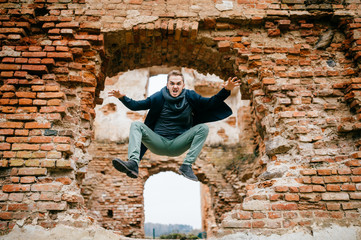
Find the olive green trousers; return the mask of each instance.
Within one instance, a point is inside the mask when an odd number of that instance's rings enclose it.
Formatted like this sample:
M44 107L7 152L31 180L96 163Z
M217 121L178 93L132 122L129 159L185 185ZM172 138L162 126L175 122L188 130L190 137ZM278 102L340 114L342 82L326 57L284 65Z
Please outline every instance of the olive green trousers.
M172 140L170 140L157 134L143 123L139 122L132 122L130 130L128 152L128 160L134 160L139 164L140 153L141 143L142 143L152 152L158 155L173 156L178 156L189 150L184 160L183 164L187 164L189 165L195 162L201 150L208 135L209 129L206 124L199 124L191 128L176 138Z

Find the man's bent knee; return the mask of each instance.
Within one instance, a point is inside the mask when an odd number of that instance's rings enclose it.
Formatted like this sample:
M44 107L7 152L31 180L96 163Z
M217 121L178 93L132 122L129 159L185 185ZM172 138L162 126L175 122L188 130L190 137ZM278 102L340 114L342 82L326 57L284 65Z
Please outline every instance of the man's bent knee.
M137 121L135 121L131 123L131 128L138 128L144 125L144 123Z
M207 136L209 132L209 127L205 124L200 124L198 125L199 127L198 131L202 133Z

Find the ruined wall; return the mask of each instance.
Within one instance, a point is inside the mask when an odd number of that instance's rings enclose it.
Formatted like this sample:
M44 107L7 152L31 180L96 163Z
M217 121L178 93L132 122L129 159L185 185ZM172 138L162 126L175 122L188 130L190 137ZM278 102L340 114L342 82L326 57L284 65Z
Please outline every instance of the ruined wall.
M244 231L283 233L297 226L300 232L312 228L313 224L359 225L361 157L360 90L359 66L361 37L360 2L350 0L308 1L297 0L251 1L186 1L181 5L176 1L114 1L108 2L68 0L51 1L39 0L25 2L2 0L0 4L0 75L1 79L0 152L1 159L0 226L2 233L7 233L16 225L36 224L45 227L53 227L61 223L83 228L93 222L86 213L84 199L80 187L92 158L88 148L91 143L95 104L100 104L99 93L103 90L105 76L111 77L126 70L161 65L193 68L202 73L214 73L224 79L235 75L243 78L242 97L251 101L248 111L252 113L248 126L252 126L255 159L251 160L234 158L232 168L224 168L222 175L241 199L235 207L227 209L219 225L218 235ZM327 40L327 30L333 30L333 37ZM247 168L242 168L244 162L248 162Z

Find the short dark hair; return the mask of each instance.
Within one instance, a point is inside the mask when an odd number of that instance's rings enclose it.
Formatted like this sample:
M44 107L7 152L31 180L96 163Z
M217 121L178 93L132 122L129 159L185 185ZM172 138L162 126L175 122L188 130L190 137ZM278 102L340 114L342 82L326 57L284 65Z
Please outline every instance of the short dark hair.
M178 70L171 70L173 71L169 72L167 78L167 82L168 82L170 77L173 76L181 76L182 77L182 81L184 82L184 78L182 73Z

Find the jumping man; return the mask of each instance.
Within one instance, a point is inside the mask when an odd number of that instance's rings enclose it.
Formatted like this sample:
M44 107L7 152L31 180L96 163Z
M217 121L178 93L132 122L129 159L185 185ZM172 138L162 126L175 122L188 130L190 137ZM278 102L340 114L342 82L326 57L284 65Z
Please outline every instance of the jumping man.
M240 80L236 77L230 78L222 85L223 87L217 94L209 98L204 98L192 90L185 89L184 78L180 71L174 70L169 73L167 79L167 85L158 92L150 96L144 100L136 101L126 96L118 90L113 90L109 92L109 96L113 96L117 98L128 108L134 111L150 109L144 122L133 122L130 129L128 153L128 161L123 161L117 158L112 161L114 167L119 171L125 173L132 178L138 178L138 166L147 149L156 154L170 156L178 156L189 149L182 165L180 166L179 171L182 175L191 180L198 181L198 179L193 172L192 165L197 158L202 148L208 134L209 128L203 123L216 121L224 119L232 114L232 110L224 101L230 94L231 90L235 87L240 85Z

